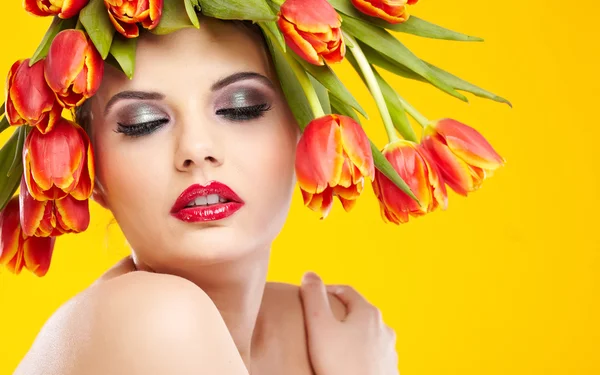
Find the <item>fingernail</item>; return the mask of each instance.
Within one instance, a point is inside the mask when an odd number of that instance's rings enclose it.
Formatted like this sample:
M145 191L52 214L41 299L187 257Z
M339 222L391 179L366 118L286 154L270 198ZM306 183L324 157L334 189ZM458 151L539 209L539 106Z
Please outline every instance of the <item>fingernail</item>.
M316 273L312 272L309 272L305 273L302 280L302 285L311 284L319 283L321 280L319 276Z

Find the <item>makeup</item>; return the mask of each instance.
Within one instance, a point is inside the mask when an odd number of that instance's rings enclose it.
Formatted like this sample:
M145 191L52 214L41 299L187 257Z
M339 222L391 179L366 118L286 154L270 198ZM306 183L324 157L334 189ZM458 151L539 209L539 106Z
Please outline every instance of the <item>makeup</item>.
M240 209L244 204L240 197L228 186L217 181L212 181L205 185L195 184L184 190L176 201L171 210L171 215L180 220L186 222L205 222L222 220L232 215Z

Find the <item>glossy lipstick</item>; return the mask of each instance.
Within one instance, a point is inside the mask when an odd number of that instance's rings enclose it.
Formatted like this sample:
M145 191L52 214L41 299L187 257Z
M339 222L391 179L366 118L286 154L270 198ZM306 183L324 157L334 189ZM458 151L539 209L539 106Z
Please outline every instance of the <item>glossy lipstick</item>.
M216 181L212 181L206 185L195 184L183 191L171 209L171 215L180 220L186 222L207 222L220 220L229 217L239 210L244 204L240 197L228 186ZM203 202L210 196L219 195L217 203L197 205L199 200Z

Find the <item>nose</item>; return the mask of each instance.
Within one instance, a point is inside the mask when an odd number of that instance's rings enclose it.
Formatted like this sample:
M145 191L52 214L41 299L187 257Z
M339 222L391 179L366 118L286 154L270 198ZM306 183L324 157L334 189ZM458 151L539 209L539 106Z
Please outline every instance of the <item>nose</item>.
M223 164L223 156L217 141L217 137L214 130L213 131L208 123L201 124L197 123L187 124L180 126L180 130L177 135L176 143L175 164L176 169L182 172L186 172L196 168L203 169L201 168L216 167Z

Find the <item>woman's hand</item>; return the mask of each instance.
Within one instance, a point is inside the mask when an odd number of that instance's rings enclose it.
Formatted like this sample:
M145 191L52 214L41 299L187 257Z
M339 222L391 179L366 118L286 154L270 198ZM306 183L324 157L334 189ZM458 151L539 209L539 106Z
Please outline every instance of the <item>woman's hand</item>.
M305 320L308 336L308 346L311 363L317 375L398 375L398 361L395 346L396 339L394 331L383 322L380 311L368 302L357 292L349 286L326 286L315 273L307 273L302 281L301 292ZM335 295L347 307L347 317L341 321L335 318L330 307L327 292Z

